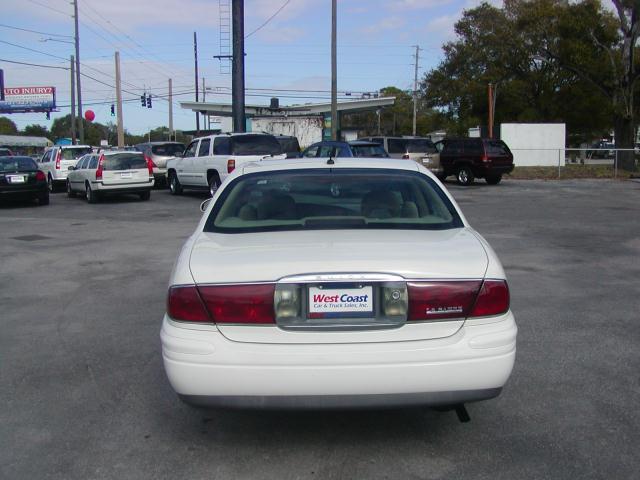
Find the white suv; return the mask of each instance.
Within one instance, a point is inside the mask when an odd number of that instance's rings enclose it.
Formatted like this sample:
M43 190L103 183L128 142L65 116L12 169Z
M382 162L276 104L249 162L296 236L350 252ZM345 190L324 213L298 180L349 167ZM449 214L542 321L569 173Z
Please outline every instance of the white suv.
M58 187L63 187L66 183L69 167L75 166L79 158L86 154L92 153L92 147L87 145L59 145L47 150L38 162L39 169L43 171L47 177L50 192L58 191Z
M228 134L212 135L194 139L185 150L183 158L178 157L167 162L167 176L171 193L175 195L181 194L184 189L208 189L212 197L226 177L243 163L262 160L268 158L282 159L286 158L278 141L273 135L261 133L226 133Z

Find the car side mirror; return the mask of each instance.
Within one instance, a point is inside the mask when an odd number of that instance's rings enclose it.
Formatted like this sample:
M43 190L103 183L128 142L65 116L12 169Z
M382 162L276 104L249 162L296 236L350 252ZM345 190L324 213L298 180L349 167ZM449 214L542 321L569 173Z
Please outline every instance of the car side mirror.
M212 199L212 198L209 198L200 203L200 211L204 213Z
M75 170L75 167L74 166L70 166L69 165L68 170Z
M183 157L183 152L177 152L173 155L176 157Z

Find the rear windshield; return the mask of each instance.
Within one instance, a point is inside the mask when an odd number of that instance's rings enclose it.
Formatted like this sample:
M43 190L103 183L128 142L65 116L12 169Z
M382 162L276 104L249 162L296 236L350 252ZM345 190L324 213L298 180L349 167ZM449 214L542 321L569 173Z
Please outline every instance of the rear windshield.
M167 144L163 145L153 145L151 149L154 155L163 156L174 156L183 152L184 152L185 146L182 144Z
M268 135L238 135L230 137L231 149L231 154L238 155L278 155L282 154L282 148L274 136Z
M506 144L500 140L485 140L485 146L487 155L508 155L510 152Z
M123 170L142 169L146 169L147 165L143 155L140 153L131 153L127 152L106 156L104 157L103 166L103 170Z
M281 146L283 152L299 152L300 150L299 144L297 138L281 138L277 137L277 140Z
M434 153L437 151L434 144L431 140L427 139L407 139L406 149L408 153Z
M274 231L341 229L386 229L437 230L463 227L462 221L443 191L428 177L416 172L380 169L311 169L304 170L256 173L237 178L222 193L206 221L205 232L238 233Z
M26 157L2 157L0 160L0 172L32 171L37 170L37 166L33 159Z
M382 146L375 144L377 145L351 145L351 149L353 153L354 157L388 157L387 153Z
M80 148L67 148L61 149L62 155L62 160L73 160L78 159L85 154L92 153L92 147L82 147Z

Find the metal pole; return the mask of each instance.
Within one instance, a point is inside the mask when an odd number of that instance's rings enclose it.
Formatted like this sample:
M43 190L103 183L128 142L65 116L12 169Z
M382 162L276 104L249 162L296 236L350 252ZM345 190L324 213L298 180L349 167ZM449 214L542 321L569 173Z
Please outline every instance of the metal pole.
M418 78L419 50L420 50L418 45L415 45L415 63L414 78L413 101L413 114L412 135L416 137L417 125L417 84Z
M84 129L82 113L81 75L80 68L79 41L79 30L78 7L77 0L73 0L74 10L75 34L75 50L76 72L77 100L78 124L78 131L79 143L84 144Z
M232 71L232 106L233 132L246 132L245 107L245 85L244 62L244 0L232 0L232 42L233 46Z
M489 109L488 116L488 134L489 138L493 138L493 102L492 98L493 96L492 87L493 87L492 83L488 83L488 111Z
M562 149L558 149L558 179L562 178L561 177L561 155Z
M172 80L170 77L168 81L169 82L168 86L169 114L169 139L171 142L171 138L173 134L173 111L172 90Z
M194 51L195 73L195 101L197 102L199 101L198 78L198 65L197 42L197 35L195 31L193 35L194 41ZM196 110L195 114L196 118L196 134L199 135L200 133L200 129L199 114Z
M70 57L70 74L71 96L71 118L70 116L71 131L72 145L76 145L76 128L75 121L76 123L75 112L76 105L75 96L75 68L74 57L72 54Z
M115 64L116 86L117 119L117 139L119 148L123 148L124 146L123 110L122 102L121 83L120 60L119 52L117 50L115 53Z
M615 150L614 168L614 179L617 178L617 172L618 154L618 149Z
M338 134L337 129L338 125L337 98L337 0L332 0L332 18L331 41L331 137L333 141L337 140Z

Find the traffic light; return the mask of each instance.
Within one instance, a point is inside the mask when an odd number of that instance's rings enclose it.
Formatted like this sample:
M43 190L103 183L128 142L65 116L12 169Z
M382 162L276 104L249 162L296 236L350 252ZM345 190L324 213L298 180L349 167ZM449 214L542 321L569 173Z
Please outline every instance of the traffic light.
M115 105L113 104L111 104L111 116L115 116Z
M146 94L144 94L140 96L141 104L142 107L145 107L147 102L146 98Z
M147 102L146 104L147 108L152 108L152 97L150 93L147 97Z
M50 120L50 113L48 110L46 113L46 119L49 120Z

